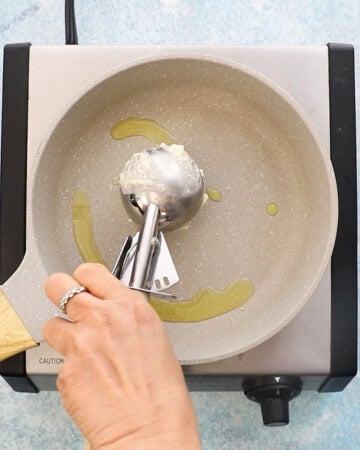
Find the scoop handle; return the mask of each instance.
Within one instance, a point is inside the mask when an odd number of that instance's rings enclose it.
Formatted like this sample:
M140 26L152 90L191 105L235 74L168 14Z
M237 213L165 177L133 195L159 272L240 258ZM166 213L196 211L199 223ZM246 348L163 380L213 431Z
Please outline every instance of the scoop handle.
M140 232L136 250L135 259L130 280L129 287L136 289L146 289L150 288L146 284L149 273L151 260L156 244L153 242L157 235L159 216L159 210L158 206L154 204L150 204L146 209L144 216L144 221Z

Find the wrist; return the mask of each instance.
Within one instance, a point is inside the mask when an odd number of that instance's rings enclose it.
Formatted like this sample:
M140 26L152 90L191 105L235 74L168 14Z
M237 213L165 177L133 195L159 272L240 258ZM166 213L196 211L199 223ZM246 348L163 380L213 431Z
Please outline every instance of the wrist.
M201 446L199 434L195 416L189 415L178 420L170 411L165 419L161 419L160 415L153 418L153 420L145 425L120 436L115 434L98 446L91 447L92 450L157 450L161 449L172 450L201 450Z
M190 433L179 433L167 432L160 435L138 434L131 435L110 441L98 447L89 447L93 450L157 450L161 449L172 450L201 450L201 446L199 436L197 432L198 431Z

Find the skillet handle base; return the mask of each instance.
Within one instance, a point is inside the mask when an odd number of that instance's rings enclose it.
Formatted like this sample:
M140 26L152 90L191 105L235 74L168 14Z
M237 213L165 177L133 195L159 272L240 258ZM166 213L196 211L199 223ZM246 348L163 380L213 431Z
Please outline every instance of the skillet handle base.
M26 328L23 324L13 308L6 298L2 291L0 289L0 361L4 360L14 355L23 351L37 346L38 344L34 341Z

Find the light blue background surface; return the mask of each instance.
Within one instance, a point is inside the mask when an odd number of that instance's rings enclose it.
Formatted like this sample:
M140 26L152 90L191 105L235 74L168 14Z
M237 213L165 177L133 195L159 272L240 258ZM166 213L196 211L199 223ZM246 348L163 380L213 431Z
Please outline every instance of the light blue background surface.
M83 44L302 44L310 45L342 42L354 44L358 55L358 44L360 40L360 0L339 1L303 0L292 1L270 0L241 1L227 0L76 0L79 41ZM357 377L343 393L321 395L315 392L305 392L291 404L291 423L287 427L271 429L262 426L259 406L248 401L242 393L200 393L192 394L200 425L204 450L271 449L360 449L360 381ZM43 392L37 395L14 393L4 381L0 378L0 449L83 449L83 441L78 431L61 407L58 392ZM64 35L63 0L0 0L0 43L29 41L35 44L63 44Z

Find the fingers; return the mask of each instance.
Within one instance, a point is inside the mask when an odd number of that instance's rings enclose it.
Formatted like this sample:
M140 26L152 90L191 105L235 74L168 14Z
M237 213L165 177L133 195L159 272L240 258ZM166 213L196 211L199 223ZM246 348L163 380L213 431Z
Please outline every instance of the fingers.
M46 322L43 328L43 335L48 344L63 355L66 356L70 350L69 345L72 341L73 328L74 324L63 318L55 317ZM58 337L61 336L61 339Z
M79 285L80 284L69 275L64 273L54 273L46 280L45 287L46 296L59 308L60 301L63 295L71 289ZM83 293L77 294L72 298L69 301L66 306L66 313L72 320L77 321L81 320L86 312L89 302L99 301L94 296L84 291Z
M78 322L87 317L94 308L96 304L100 306L102 300L118 300L127 304L136 301L140 301L147 303L145 296L138 292L131 290L123 284L108 271L103 265L90 263L86 263L78 267L75 271L73 277L64 273L55 273L48 278L45 284L45 291L50 300L58 307L64 294L75 287L81 285L85 287L90 292L84 292L74 295L68 302L66 306L66 313L74 322Z
M100 264L90 263L86 263L79 266L74 272L73 276L78 283L87 287L88 290L95 296L102 299L112 299L124 295L129 295L130 291L123 283L113 276L109 270L104 266Z

